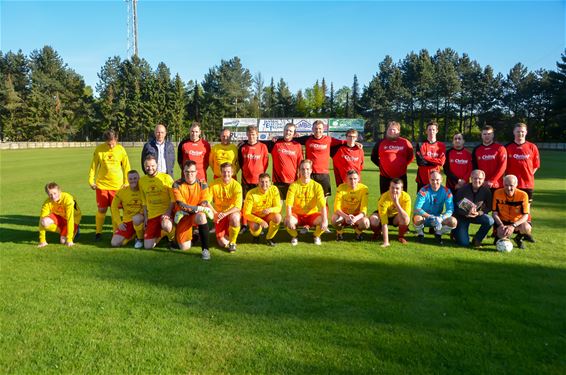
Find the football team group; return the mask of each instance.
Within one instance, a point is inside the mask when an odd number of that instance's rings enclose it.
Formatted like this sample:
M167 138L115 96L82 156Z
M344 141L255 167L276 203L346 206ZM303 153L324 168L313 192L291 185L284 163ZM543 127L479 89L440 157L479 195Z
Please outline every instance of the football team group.
M526 140L527 126L520 122L513 128L513 141L504 146L494 141L494 128L488 125L481 130L481 143L471 151L466 150L464 136L460 132L453 136L452 148L447 151L444 143L437 141L438 124L431 122L426 127L427 140L415 144L400 136L401 124L393 121L388 124L385 137L376 143L371 154L371 160L379 169L380 196L375 211L368 212L368 187L361 182L361 172L364 167L364 154L356 129L346 131L346 141L326 135L323 121L314 121L311 135L297 137L295 124L287 123L282 137L260 142L257 126L247 127L247 140L237 145L231 142L231 130L221 129L220 143L211 147L201 136L200 124L193 122L187 138L176 147L166 139L166 126L157 124L154 138L143 146L141 163L144 175L131 168L127 154L113 131L104 132L104 142L95 149L89 172L89 185L95 191L97 204L95 241L101 241L103 226L108 207L111 211L113 230L111 246L122 246L134 239L134 248L152 249L162 239L168 239L169 247L186 251L196 242L200 242L203 260L210 259L209 232L214 232L218 247L235 253L238 236L249 230L254 244L262 240L269 246L275 246L274 238L282 223L290 236L291 245L298 245L298 233L313 230L314 244L321 245L321 235L328 233L329 220L336 230L336 241L343 241L345 228L352 228L358 241L364 240L363 231L372 231L372 240L382 240L382 247L390 246L389 227L398 227L398 242L407 244L406 234L412 221L418 242L423 242L426 226L438 244L443 244L443 235L448 234L458 245L479 248L492 227L494 240L514 238L517 246L523 250L525 241L534 242L531 232L530 210L533 194L535 173L541 164L537 145ZM47 245L46 232L57 232L61 243L72 247L80 229L81 211L74 196L61 190L57 183L51 182L44 187L48 196L41 209L39 224L39 248ZM414 206L407 190L407 168L415 159L418 166L416 181L417 191ZM331 194L329 162L332 158L337 189L331 216L326 200ZM176 160L181 169L181 178L174 180L173 173ZM470 223L480 225L475 235L469 233ZM207 170L210 166L215 179L208 185ZM270 153L272 158L272 174L267 174ZM240 183L236 178L241 170Z

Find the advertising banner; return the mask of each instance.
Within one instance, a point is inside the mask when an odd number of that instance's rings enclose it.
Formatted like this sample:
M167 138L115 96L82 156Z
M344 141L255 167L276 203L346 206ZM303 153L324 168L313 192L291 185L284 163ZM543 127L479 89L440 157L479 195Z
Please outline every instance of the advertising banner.
M231 140L234 141L240 141L247 140L247 133L245 132L232 132L231 135Z
M280 132L282 133L286 124L292 122L292 120L290 119L261 119L260 118L258 127L260 132Z
M334 138L342 140L346 140L346 131L342 132L329 132L329 136L333 137ZM362 132L358 132L358 137L357 142L363 142L363 134Z
M361 119L349 119L331 118L329 121L329 130L332 132L344 132L352 128L358 130L359 133L364 131L365 120Z
M328 130L328 119L326 118L294 118L293 121L297 128L296 129L297 132L309 133L312 132L312 126L315 121L319 120L323 122L324 126L324 131L327 132Z
M245 128L250 125L257 126L257 118L223 118L223 127L232 128Z

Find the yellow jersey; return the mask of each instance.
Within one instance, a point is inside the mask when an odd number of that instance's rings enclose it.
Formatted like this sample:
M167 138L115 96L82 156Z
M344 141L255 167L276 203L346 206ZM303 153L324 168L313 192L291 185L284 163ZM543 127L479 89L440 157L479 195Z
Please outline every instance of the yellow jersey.
M391 198L390 192L388 191L383 193L378 201L378 205L377 209L381 224L388 224L388 218L396 216L398 213L397 209ZM402 190L399 200L400 205L410 218L411 212L411 200L410 195L406 192Z
M340 210L346 214L356 215L360 213L367 215L367 210L369 190L367 186L359 182L355 189L352 189L346 182L338 186L334 202L334 211Z
M242 208L243 194L241 184L232 178L226 185L221 178L217 178L210 186L214 206L217 212L223 212L234 207L240 209Z
M213 170L214 176L219 177L221 176L221 171L220 167L222 164L227 162L232 164L233 172L234 177L239 170L238 157L238 150L235 144L230 144L226 145L220 144L215 144L211 149L209 160L209 163Z
M149 219L162 215L168 210L172 202L174 202L174 197L172 187L174 181L171 176L165 173L160 172L154 177L146 175L142 176L139 181L139 189L141 193L142 205L146 206L148 218Z
M289 187L286 199L286 205L292 207L292 213L302 215L309 215L320 211L326 204L323 189L321 185L315 181L311 179L308 183L304 183L299 180L292 183Z
M143 213L142 197L141 196L142 194L138 187L138 191L133 191L128 185L118 191L115 196L112 202L111 209L112 216L114 220L120 223L120 210L119 208L121 203L123 210L123 216L121 222L126 223L132 221L133 217L138 214Z
M55 202L48 198L44 202L41 208L40 218L49 216L51 214L55 214L67 220L67 238L73 239L75 234L74 229L75 224L79 224L81 220L82 214L77 202L71 194L62 191L59 200ZM40 227L39 242L45 242L45 231Z
M130 169L130 163L126 151L122 146L118 144L111 148L105 143L96 146L90 167L88 180L90 185L96 184L98 189L103 190L117 190L127 183L127 173Z
M244 204L244 217L249 221L257 223L261 222L260 216L264 216L262 211L268 209L272 213L281 213L281 200L279 191L276 186L272 185L266 192L262 192L258 186L247 192Z

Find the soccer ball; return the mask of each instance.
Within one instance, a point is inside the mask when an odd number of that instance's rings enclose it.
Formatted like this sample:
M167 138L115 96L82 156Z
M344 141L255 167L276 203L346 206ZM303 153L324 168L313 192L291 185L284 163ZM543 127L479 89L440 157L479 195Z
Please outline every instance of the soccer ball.
M511 252L513 248L513 246L512 242L508 239L499 239L496 244L496 247L497 251L502 252Z

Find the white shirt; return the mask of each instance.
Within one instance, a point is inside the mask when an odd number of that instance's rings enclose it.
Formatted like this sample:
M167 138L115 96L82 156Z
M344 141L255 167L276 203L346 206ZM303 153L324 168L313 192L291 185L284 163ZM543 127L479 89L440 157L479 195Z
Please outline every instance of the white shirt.
M165 144L165 141L160 144L156 142L156 146L158 150L157 167L158 172L167 173L166 167L165 152L164 148Z

